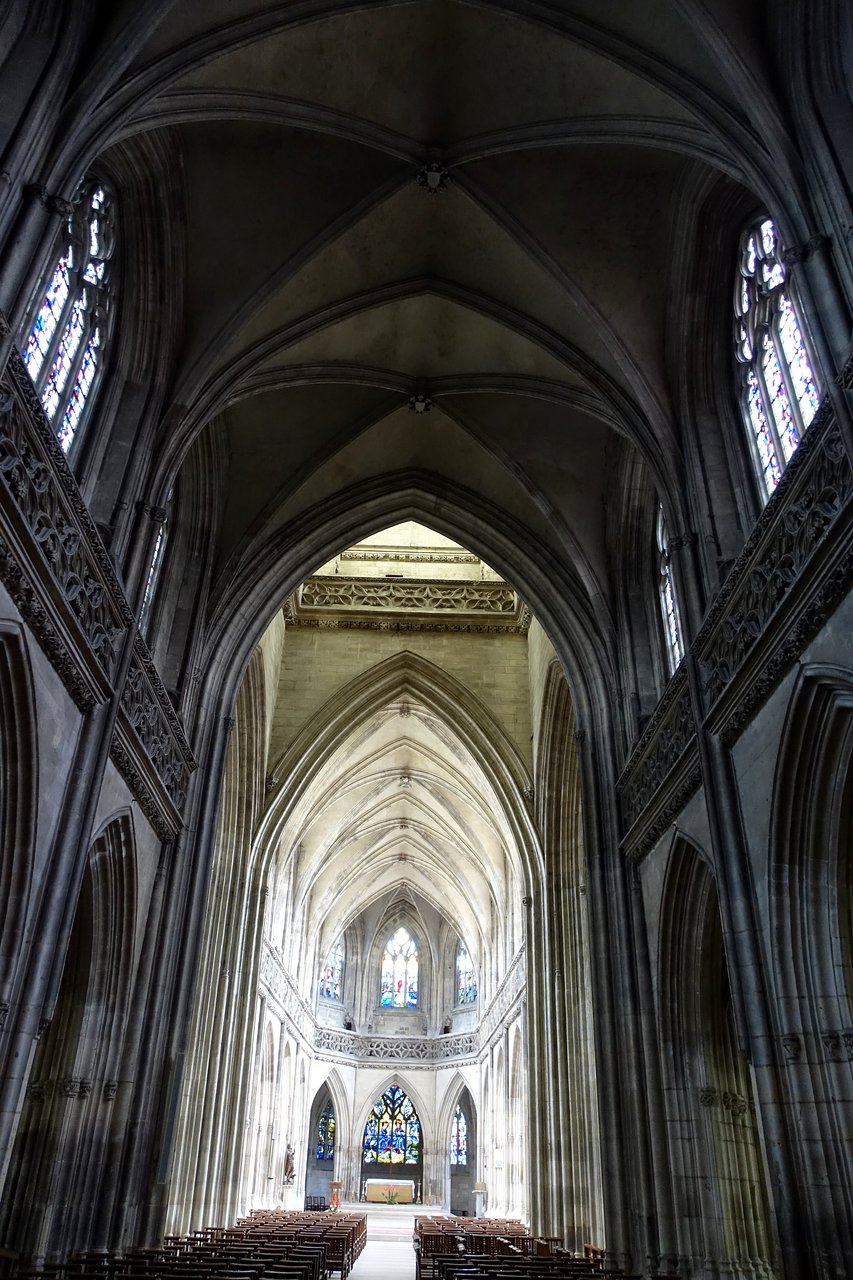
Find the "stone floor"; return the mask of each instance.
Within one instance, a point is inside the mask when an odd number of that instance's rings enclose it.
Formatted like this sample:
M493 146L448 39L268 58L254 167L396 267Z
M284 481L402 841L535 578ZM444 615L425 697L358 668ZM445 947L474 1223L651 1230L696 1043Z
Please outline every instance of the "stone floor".
M414 1215L432 1211L441 1211L437 1206L400 1206L372 1206L368 1211L367 1244L350 1275L353 1280L415 1280L415 1260L412 1242ZM341 1206L364 1212L365 1205Z

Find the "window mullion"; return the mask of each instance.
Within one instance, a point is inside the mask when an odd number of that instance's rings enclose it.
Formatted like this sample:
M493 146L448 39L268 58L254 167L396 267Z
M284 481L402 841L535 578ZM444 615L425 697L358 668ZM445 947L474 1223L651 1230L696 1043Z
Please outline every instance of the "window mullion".
M767 385L763 367L763 360L756 354L753 364L753 369L759 388L766 422L767 422L780 471L784 471L786 463L786 456L782 445L772 401ZM756 351L762 350L765 333L773 343L777 358L781 368L782 362L778 360L778 352L771 324L769 320L760 326L758 333L758 344Z
M69 268L69 288L67 297L37 377L33 381L40 400L47 382L76 302L79 296L82 272L75 268ZM33 323L38 315L40 308L36 311ZM69 242L69 246L73 253L73 243Z

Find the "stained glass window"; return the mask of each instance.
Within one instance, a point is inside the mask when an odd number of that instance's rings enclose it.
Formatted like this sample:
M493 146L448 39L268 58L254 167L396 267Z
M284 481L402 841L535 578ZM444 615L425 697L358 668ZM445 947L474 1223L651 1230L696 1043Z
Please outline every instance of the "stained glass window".
M320 994L323 998L340 1001L342 997L342 982L344 959L344 943L342 935L334 945L324 965L320 981Z
M402 1088L394 1084L373 1105L365 1126L363 1140L363 1162L386 1164L419 1164L421 1156L421 1125L413 1104Z
M478 997L477 981L474 967L464 942L460 942L457 949L456 962L456 1005L463 1005L475 1002Z
M773 220L765 218L748 227L742 239L735 294L736 355L743 371L743 406L751 437L756 464L767 496L772 493L820 403L820 395L797 311L786 285L786 272L779 248L777 232Z
M659 505L656 534L659 559L659 596L670 675L674 672L684 657L684 649L678 608L675 595L665 518L663 507Z
M416 1007L418 1003L418 955L416 945L406 930L401 926L387 942L383 958L381 978L380 1005L388 1007Z
M111 313L110 263L114 247L115 210L113 198L103 184L89 181L80 188L65 227L61 252L33 321L21 355L64 451L68 452L78 435L80 424L102 365L104 345Z
M316 1160L333 1160L334 1156L336 1121L334 1108L331 1098L328 1098L319 1116L317 1128Z
M453 1119L450 1144L450 1166L462 1166L467 1165L467 1121L461 1106L457 1105Z

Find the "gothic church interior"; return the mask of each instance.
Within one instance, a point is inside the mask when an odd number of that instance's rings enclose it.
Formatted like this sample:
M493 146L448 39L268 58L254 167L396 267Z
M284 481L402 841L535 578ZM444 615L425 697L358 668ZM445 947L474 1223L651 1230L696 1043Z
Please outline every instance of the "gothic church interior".
M139 1248L265 1207L394 1198L470 1215L487 1208L641 1276L839 1280L853 1272L853 598L853 10L841 0L150 0L9 0L0 14L0 1147L0 1273L61 1263L73 1252Z

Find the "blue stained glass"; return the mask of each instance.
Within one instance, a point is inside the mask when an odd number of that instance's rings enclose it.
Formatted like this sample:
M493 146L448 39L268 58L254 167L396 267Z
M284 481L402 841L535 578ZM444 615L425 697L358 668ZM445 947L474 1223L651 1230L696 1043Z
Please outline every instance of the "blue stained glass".
M418 958L416 945L406 930L401 926L387 942L382 964L380 991L380 1005L387 1007L416 1007L418 1003Z
M336 1121L335 1112L331 1098L329 1098L319 1116L317 1129L316 1160L332 1160L334 1156Z
M763 344L762 372L784 457L788 462L799 442L799 437L792 412L791 404L774 343L769 334L764 334Z
M41 400L48 418L52 420L57 409L83 335L84 327L83 319L86 302L85 293L75 300L68 322L42 393Z
M420 1163L421 1133L420 1121L408 1095L398 1086L392 1086L374 1103L365 1125L362 1148L363 1163L400 1164L416 1164Z
M779 335L784 357L789 369L804 426L809 426L819 406L819 398L815 378L805 348L800 327L796 317L792 303L786 294L782 293L779 298L778 306L779 314Z
M70 246L57 264L22 355L25 364L33 380L39 375L67 300L70 288L70 271L72 260L72 251Z
M109 311L108 262L112 249L110 201L103 187L96 187L86 199L78 200L67 225L71 237L57 263L22 352L22 358L39 391L46 415L54 424L63 450L67 452L73 443L101 366L105 332L102 324ZM78 244L85 246L82 261L76 261Z
M344 959L344 948L343 937L339 937L324 966L320 981L320 994L323 998L340 1001L342 997L342 979Z
M467 1164L467 1121L460 1105L457 1105L453 1120L450 1145L450 1166L463 1166Z
M761 464L763 477L768 494L772 493L781 478L781 467L765 412L756 373L750 368L747 378L748 409Z
M464 942L460 942L457 949L456 968L456 1005L463 1005L475 1002L478 997L477 981L474 967Z
M64 452L68 452L74 438L86 400L97 370L98 350L100 346L99 330L95 330L85 349L70 397L67 403L57 435Z

